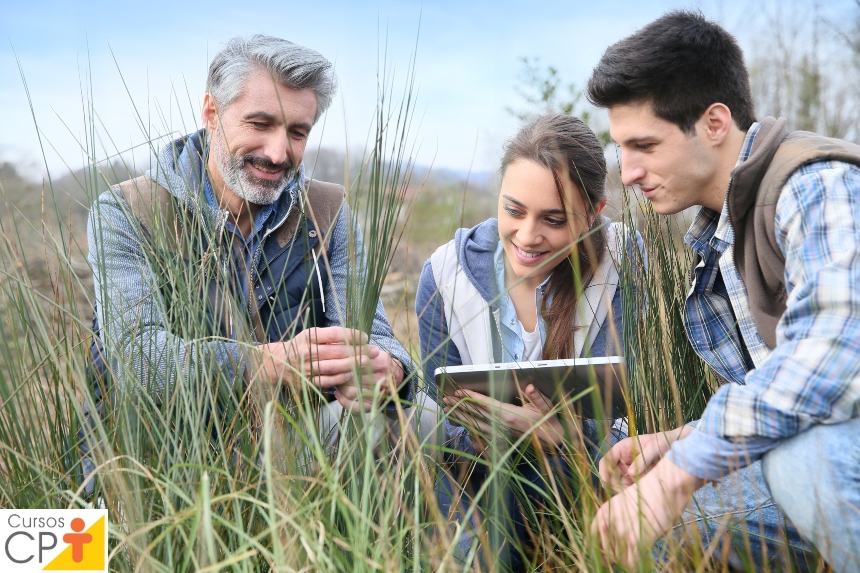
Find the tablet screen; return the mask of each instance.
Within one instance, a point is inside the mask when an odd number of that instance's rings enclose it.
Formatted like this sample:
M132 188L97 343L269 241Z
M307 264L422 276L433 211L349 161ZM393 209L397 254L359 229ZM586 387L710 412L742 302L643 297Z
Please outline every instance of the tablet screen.
M449 395L461 388L479 392L504 402L518 404L527 385L532 384L555 404L565 401L572 403L578 414L584 417L603 419L626 415L622 380L626 378L626 366L622 356L603 357L509 363L482 364L436 368L434 373L435 381L441 395Z

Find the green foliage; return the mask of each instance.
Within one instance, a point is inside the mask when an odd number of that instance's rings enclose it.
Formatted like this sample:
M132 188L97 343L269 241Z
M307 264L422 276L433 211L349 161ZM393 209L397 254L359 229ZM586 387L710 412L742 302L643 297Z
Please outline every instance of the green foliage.
M403 234L405 217L400 217L405 207L408 216L408 207L405 203L412 173L412 159L410 151L410 133L414 104L414 69L411 65L407 73L407 81L399 101L392 101L394 96L392 79L378 84L377 107L374 118L375 124L367 160L363 163L357 179L351 187L350 206L359 214L362 223L360 229L354 226L351 233L350 251L357 260L366 259L368 267L357 273L350 273L347 289L348 307L344 324L365 332L370 331L381 291L396 248ZM365 257L363 252L356 252L355 238L361 235L363 229L365 252L375 254ZM358 225L358 217L353 224Z
M497 200L493 193L487 191L470 189L461 184L442 184L425 186L415 199L413 212L429 215L412 217L409 223L408 241L411 249L422 249L424 261L428 258L434 249L451 239L455 230L462 227L470 227L496 215Z
M620 271L623 299L625 357L628 365L631 402L631 433L650 433L672 429L699 418L707 402L719 383L712 371L695 353L686 336L683 321L683 310L689 283L690 252L684 249L679 238L684 233L677 218L658 215L647 201L638 198L632 189L624 187L622 191L623 201L622 221L631 229L636 228L642 235L646 252L628 250L622 258Z

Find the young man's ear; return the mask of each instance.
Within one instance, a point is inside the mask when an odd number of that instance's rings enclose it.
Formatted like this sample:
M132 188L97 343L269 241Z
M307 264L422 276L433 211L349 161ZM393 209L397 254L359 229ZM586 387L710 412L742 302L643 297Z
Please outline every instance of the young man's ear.
M707 143L714 146L718 146L722 144L728 136L733 126L733 121L730 109L725 105L721 103L714 103L709 106L702 115L697 123L697 129Z
M201 118L203 125L210 133L214 133L218 126L218 108L216 100L210 93L205 93L201 114Z

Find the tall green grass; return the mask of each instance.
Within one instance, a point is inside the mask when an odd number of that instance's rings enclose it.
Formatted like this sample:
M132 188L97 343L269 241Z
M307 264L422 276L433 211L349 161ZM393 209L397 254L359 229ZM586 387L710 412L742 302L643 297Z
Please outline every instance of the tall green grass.
M86 257L80 230L69 223L62 193L46 180L42 207L26 220L9 197L0 224L0 312L5 334L0 339L0 495L2 506L26 508L104 505L110 512L110 566L112 571L468 571L500 568L501 548L507 545L539 570L606 570L589 532L590 519L604 498L594 487L594 471L573 437L566 446L569 476L553 471L554 460L529 433L514 440L498 439L488 456L463 456L454 468L441 463L443 444L419 444L411 431L409 403L386 415L382 403L363 416L344 416L337 436L328 435L319 417L326 401L311 384L293 384L284 393L248 384L238 368L231 373L219 367L208 349L217 341L202 318L213 314L200 289L213 276L226 285L225 253L206 225L154 227L151 238L136 237L146 254L140 269L154 271L156 303L169 319L170 342L160 362L171 366L163 371L154 363L143 316L130 337L118 328L121 316L108 314L102 333L111 373L96 393L87 376L93 291L74 263ZM716 382L687 345L680 316L686 288L685 259L674 223L641 206L625 191L622 220L631 225L637 220L648 254L647 266L636 249L622 256L621 274L624 297L624 347L629 369L631 431L669 430L699 414ZM414 100L411 78L399 94L383 73L374 127L360 177L348 184L351 209L364 232L364 252L352 243L354 278L349 287L343 323L367 332L396 248L411 214L406 198L412 163L410 129ZM522 497L525 490L512 465L526 459L547 476L550 485L539 504L524 505L532 539L526 548L505 537L510 518L498 501L503 490ZM464 508L467 520L440 513L435 494L443 471L460 478L469 464L485 466L490 476L470 499L491 509ZM124 180L139 172L133 165L119 171L96 161L94 119L83 145L93 162L78 178L89 206L108 183ZM223 312L234 316L242 355L250 355L255 340L236 293L225 292ZM703 557L706 551L675 548L671 570L721 569ZM107 284L98 295L107 307L133 313L135 304ZM215 246L205 253L176 257L175 241L190 245L204 236ZM455 549L472 522L478 527L468 560L457 561ZM95 468L92 494L84 486L82 462L84 448ZM193 364L179 351L182 342L198 352ZM101 415L91 415L101 393ZM103 272L108 261L95 259ZM653 566L646 555L642 568Z
M687 341L683 321L684 302L690 286L688 274L692 253L683 247L684 221L680 215L667 217L658 215L647 200L640 197L637 192L625 186L622 190L622 220L629 228L638 230L643 237L645 253L630 248L622 257L620 268L622 295L625 358L627 362L632 405L631 432L650 433L671 429L698 418L718 384L715 375L697 355Z

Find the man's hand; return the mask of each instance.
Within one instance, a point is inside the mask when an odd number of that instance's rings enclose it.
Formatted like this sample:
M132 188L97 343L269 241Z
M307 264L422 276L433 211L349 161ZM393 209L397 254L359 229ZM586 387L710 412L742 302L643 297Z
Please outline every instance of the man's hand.
M475 428L486 436L490 436L493 430L490 420L496 418L500 424L508 428L515 434L520 435L533 430L543 444L555 447L559 446L564 438L564 429L559 419L550 413L554 408L553 404L530 383L523 392L523 407L501 402L483 394L467 390L458 390L452 395L443 398L446 412L454 419L469 427Z
M599 471L601 479L614 492L630 486L638 479L649 471L669 450L673 442L688 435L694 428L686 425L675 430L653 434L647 434L625 438L616 444L604 455L599 464Z
M394 396L405 375L403 367L399 360L371 345L377 352L370 362L369 367L361 369L364 372L360 386L353 381L346 382L337 388L334 395L338 402L347 410L356 413L369 410L373 404L374 386L380 386L379 397Z
M341 327L308 328L288 341L262 345L263 367L260 375L272 384L288 384L306 379L321 389L336 388L335 397L344 408L353 412L361 411L361 401L369 408L376 385L380 387L378 395L381 399L392 394L403 380L404 372L401 363L374 345L369 344L367 335L359 331ZM355 371L362 372L361 378L356 380Z
M591 526L591 534L599 544L605 559L632 569L639 565L640 549L650 551L655 541L666 533L681 516L693 493L706 482L681 469L668 458L664 458L649 472L636 483L609 500L599 509Z
M323 389L339 386L352 380L354 370L357 364L364 368L379 354L379 349L369 344L367 335L359 331L340 327L308 328L288 341L266 344L259 347L262 353L263 365L260 375L271 384L289 383L306 377L316 386Z

